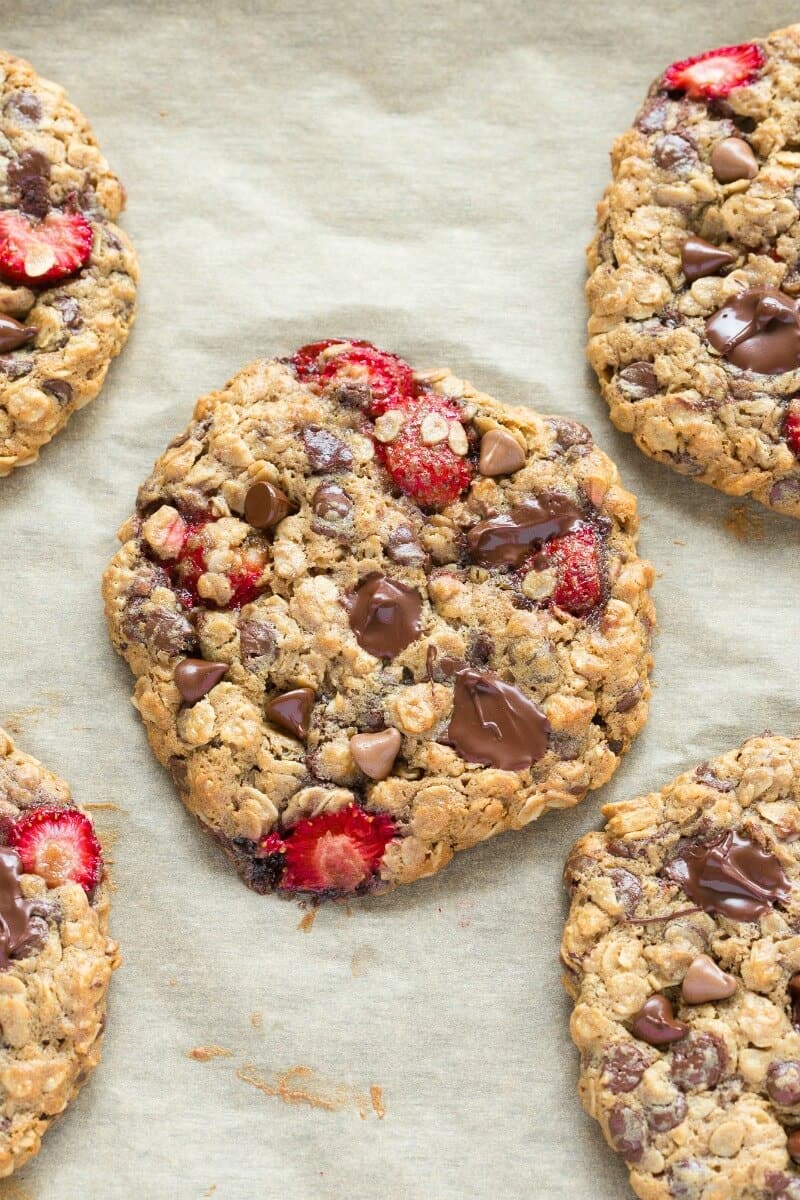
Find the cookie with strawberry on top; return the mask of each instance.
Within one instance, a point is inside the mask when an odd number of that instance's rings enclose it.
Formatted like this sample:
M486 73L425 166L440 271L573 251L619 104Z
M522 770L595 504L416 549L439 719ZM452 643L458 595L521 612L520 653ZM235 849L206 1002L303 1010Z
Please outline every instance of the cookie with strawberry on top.
M497 402L445 370L416 371L403 358L362 341L327 340L305 346L290 357L252 362L223 389L198 401L191 424L170 444L139 491L136 511L119 532L122 545L104 575L104 596L111 637L136 677L134 699L156 755L171 773L184 802L216 839L247 884L257 891L327 898L379 891L435 873L459 850L577 802L609 779L647 717L653 622L652 568L636 554L636 503L583 425Z
M749 496L780 513L800 518L800 117L795 99L800 83L800 23L761 39L702 52L673 63L656 79L632 127L615 142L612 152L612 181L598 207L598 229L589 251L589 357L616 426L631 435L642 451L678 472L734 496Z
M0 477L35 461L41 448L65 425L71 414L97 396L112 359L121 351L134 319L138 270L134 252L125 234L113 223L125 205L125 190L110 169L84 116L69 102L60 86L38 76L29 63L0 51Z
M119 965L118 946L108 937L108 896L101 848L89 817L73 803L68 786L36 760L16 749L10 737L0 728L0 1026L0 1177L8 1176L37 1153L48 1126L68 1105L99 1061L105 1021L107 991L112 972Z

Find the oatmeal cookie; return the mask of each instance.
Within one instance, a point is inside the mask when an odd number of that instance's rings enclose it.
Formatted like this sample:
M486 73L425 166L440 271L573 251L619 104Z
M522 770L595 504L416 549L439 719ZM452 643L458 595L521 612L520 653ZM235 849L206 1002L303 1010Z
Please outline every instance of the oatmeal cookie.
M37 1153L49 1124L70 1102L99 1061L109 980L119 962L117 945L107 937L108 897L100 848L88 817L73 803L68 786L35 760L16 749L7 734L0 728L0 1051L0 1177L6 1177Z
M735 496L750 496L778 512L800 518L800 112L796 99L800 86L800 24L758 41L722 48L673 64L654 82L632 128L617 140L612 151L613 180L598 207L598 231L589 249L589 357L617 428L630 433L642 451L679 472Z
M580 1093L585 1108L600 1124L608 1142L628 1163L633 1189L642 1200L799 1200L800 1189L800 739L763 735L681 776L658 792L604 807L605 829L585 836L574 845L564 875L573 897L562 946L566 986L575 1003L570 1032L581 1054Z
M121 351L133 321L138 270L134 253L126 235L113 223L124 206L125 191L101 154L89 124L57 85L39 77L28 63L0 51L0 476L7 475L16 467L34 462L40 449L65 425L71 414L94 398L101 388L111 359Z
M649 695L652 567L636 556L636 500L619 485L617 470L580 424L500 404L443 370L415 374L405 361L363 342L330 341L302 348L291 359L254 361L221 390L198 401L190 426L172 442L139 492L136 514L120 530L121 547L104 575L104 595L111 636L136 678L134 698L157 758L169 768L185 804L215 836L247 883L257 891L310 892L318 897L376 890L434 873L458 850L530 822L547 809L569 807L607 780L645 720Z

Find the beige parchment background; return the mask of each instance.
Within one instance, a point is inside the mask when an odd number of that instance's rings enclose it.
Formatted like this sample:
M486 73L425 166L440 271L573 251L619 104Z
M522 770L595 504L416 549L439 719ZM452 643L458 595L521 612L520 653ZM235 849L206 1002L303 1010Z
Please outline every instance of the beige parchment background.
M626 1174L581 1110L556 952L565 911L560 871L570 841L599 822L600 798L459 857L442 875L384 899L324 909L306 930L299 907L247 893L181 808L129 702L130 678L105 639L98 580L139 482L202 395L255 356L289 352L303 342L340 334L370 338L422 365L446 365L500 398L587 421L641 500L643 550L660 569L656 690L649 727L602 798L622 798L655 786L756 731L798 729L798 525L750 509L763 537L740 541L724 527L732 502L645 460L611 425L584 363L583 258L613 136L627 126L651 78L674 58L786 25L800 10L787 0L736 0L704 6L692 0L510 0L439 5L368 0L36 3L0 1L1 43L62 83L93 122L106 154L129 188L128 227L141 257L140 319L99 400L78 415L37 464L0 483L0 720L16 729L19 743L70 780L81 802L119 806L95 813L114 850L114 927L126 960L114 983L104 1063L28 1169L0 1189L3 1200L252 1200L253 1196L296 1200L626 1200ZM188 1050L216 1044L232 1055L195 1062Z

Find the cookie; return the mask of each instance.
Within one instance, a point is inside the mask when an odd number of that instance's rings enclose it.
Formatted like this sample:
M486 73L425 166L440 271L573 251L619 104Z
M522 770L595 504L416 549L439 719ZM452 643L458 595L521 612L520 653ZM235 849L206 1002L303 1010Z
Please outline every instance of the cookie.
M800 739L765 734L673 781L659 792L604 807L605 830L584 836L573 848L564 875L573 896L562 947L566 986L575 1002L570 1031L581 1055L580 1094L585 1108L600 1124L609 1144L626 1159L634 1192L644 1200L792 1200L800 1197L800 810Z
M531 821L547 809L569 807L607 780L645 720L649 695L652 567L636 557L637 506L583 425L500 404L444 370L415 373L402 359L362 342L331 341L302 348L291 359L254 361L221 390L199 400L190 426L174 440L139 491L136 514L121 528L121 547L104 576L104 596L112 641L136 677L134 699L158 759L169 768L186 805L212 833L254 890L309 893L321 897L380 890L434 873L458 850Z
M121 351L134 319L138 270L134 252L125 234L113 223L126 202L124 189L103 158L87 120L66 98L60 86L39 77L28 63L0 51L0 477L37 460L39 449L64 427L72 413L97 396L111 360Z
M591 310L588 352L616 427L631 434L642 451L678 472L734 496L748 496L781 513L800 518L800 116L795 99L800 85L800 24L760 40L716 50L673 64L653 84L632 128L617 140L612 151L613 180L598 208L598 230L588 252L591 275L586 289Z
M16 749L7 734L0 728L0 1083L0 1177L6 1177L37 1153L49 1124L70 1102L99 1061L106 1008L106 995L112 971L119 965L118 949L107 932L109 902L101 852L89 818L72 802L69 787L37 761Z

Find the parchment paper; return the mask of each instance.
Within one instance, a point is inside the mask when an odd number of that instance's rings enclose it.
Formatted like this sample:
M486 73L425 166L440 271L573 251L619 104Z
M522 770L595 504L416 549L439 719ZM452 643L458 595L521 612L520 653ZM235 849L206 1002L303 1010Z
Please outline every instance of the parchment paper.
M125 223L142 259L139 321L101 396L44 452L40 463L0 482L0 720L16 729L18 743L66 777L83 803L117 805L94 814L114 848L114 926L126 963L114 981L104 1062L33 1164L0 1190L5 1200L252 1200L253 1196L298 1200L624 1199L627 1175L579 1107L557 952L566 907L559 876L571 840L600 821L599 803L646 791L756 731L798 729L798 525L749 507L751 536L742 542L724 527L733 503L650 462L612 428L584 361L584 254L613 136L627 126L651 78L672 59L768 31L800 16L792 2L539 2L381 3L76 3L0 3L2 44L63 84L93 122L107 156L130 189ZM417 365L446 365L500 398L583 419L617 462L645 513L641 548L659 567L656 694L647 730L603 795L459 857L441 875L381 900L323 909L305 931L297 905L248 893L181 807L128 701L132 680L107 643L98 580L140 482L200 396L254 358L341 333L395 348ZM187 1052L216 1044L233 1053L197 1062Z

